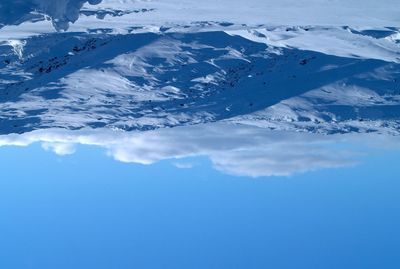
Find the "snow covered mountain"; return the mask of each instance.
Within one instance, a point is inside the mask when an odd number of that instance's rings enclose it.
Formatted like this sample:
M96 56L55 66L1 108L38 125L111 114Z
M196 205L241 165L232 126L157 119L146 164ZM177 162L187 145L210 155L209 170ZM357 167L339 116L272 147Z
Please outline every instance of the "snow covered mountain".
M184 0L146 1L43 1L3 1L0 7L0 88L0 133L5 136L0 144L27 144L40 140L60 154L73 152L71 144L82 143L81 132L105 133L108 138L113 131L118 138L125 131L140 131L134 133L135 139L125 139L128 144L134 144L141 132L168 127L213 123L211 134L215 134L215 128L234 129L236 134L247 133L263 139L249 148L264 147L273 141L270 131L318 134L312 141L331 140L330 135L353 133L364 134L371 133L397 136L400 132L400 21L395 11L400 9L400 2L387 0L380 4L370 1L283 1L243 1L239 0L203 1ZM205 153L186 146L187 151L162 154L158 157L139 159L129 154L111 154L117 159L147 163L161 159ZM215 157L216 148L205 150L206 155L214 156L222 170L234 172L236 166L219 164L224 158ZM251 173L244 169L242 174L259 175L287 175L275 166L272 170ZM182 136L186 133L202 133L202 127L177 129L177 135ZM249 143L242 135L235 138L237 147L225 148L228 152ZM93 142L109 149L116 149L114 139L105 139L109 144ZM143 132L158 138L172 131ZM340 165L341 161L329 159L329 165L322 161L321 167ZM294 163L292 171L302 171L316 167L297 167ZM188 140L187 145L205 144ZM95 140L92 133L85 136L90 141ZM259 151L256 156L271 153ZM81 130L73 134L67 130ZM208 139L219 139L219 134Z

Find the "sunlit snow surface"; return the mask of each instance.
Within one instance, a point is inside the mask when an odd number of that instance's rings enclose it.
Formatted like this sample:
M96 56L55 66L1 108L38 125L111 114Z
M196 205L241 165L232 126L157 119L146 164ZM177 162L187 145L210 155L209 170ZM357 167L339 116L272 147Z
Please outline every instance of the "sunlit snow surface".
M363 149L374 140L377 147L398 147L400 131L400 22L398 14L400 2L387 0L378 4L372 1L243 1L239 0L221 1L166 0L162 1L57 1L32 1L5 1L0 6L1 21L0 40L0 145L26 145L37 142L61 155L74 153L76 144L95 145L106 149L118 161L148 164L165 159L179 159L194 156L208 156L216 169L229 174L251 176L284 176L316 169L354 165L361 150L348 151L336 146L356 143Z

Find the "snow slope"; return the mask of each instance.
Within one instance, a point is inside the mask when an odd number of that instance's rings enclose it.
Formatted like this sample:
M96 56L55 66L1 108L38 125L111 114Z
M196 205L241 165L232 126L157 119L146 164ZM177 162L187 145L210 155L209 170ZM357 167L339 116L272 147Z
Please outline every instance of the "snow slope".
M129 130L142 130L224 120L241 120L261 115L271 123L299 123L322 132L342 132L350 128L378 130L381 122L397 123L400 112L397 108L400 100L398 57L398 44L387 39L367 37L356 33L349 33L347 29L327 28L327 32L344 32L344 38L321 49L307 50L313 46L295 48L275 45L275 41L263 43L236 31L135 33L127 34L89 33L55 33L32 38L3 46L3 59L0 77L2 81L0 96L2 133L21 132L48 127L63 127L71 129L89 127L105 127ZM318 33L311 40L317 44L321 38L320 29L310 28L309 32ZM355 41L368 47L371 55L368 59L367 48L359 49L354 45ZM261 33L269 30L263 29L251 30L248 34ZM378 117L375 110L381 110Z
M51 25L60 30L66 30L71 22L75 22L72 26L71 31L85 31L89 29L107 28L120 33L125 32L133 27L170 27L188 24L196 24L201 28L210 28L208 24L215 22L224 23L231 23L241 26L256 27L260 25L285 26L345 26L366 28L383 27L400 27L400 21L398 11L400 7L400 2L396 0L373 1L357 0L348 1L344 0L249 0L117 0L51 0L3 0L0 4L0 25L6 26L0 32L0 36L5 35L11 38L22 34L26 37L30 35L54 31ZM24 23L23 27L16 28L12 25Z

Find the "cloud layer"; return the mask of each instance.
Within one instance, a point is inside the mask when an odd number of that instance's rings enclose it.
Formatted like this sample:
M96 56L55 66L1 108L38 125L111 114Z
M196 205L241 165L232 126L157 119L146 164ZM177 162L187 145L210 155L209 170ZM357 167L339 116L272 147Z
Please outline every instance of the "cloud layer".
M346 144L348 139L362 143L362 149L372 141L377 141L376 135L369 134L325 135L292 132L270 131L258 127L221 123L163 129L145 132L125 132L106 129L72 131L60 130L40 130L20 135L13 134L0 137L0 146L9 145L25 146L35 142L41 142L45 150L51 150L60 155L73 154L77 144L98 146L103 148L116 160L129 163L150 164L163 160L172 159L178 167L185 162L184 158L198 156L208 156L216 170L232 175L256 177L267 176L287 176L298 173L321 169L348 166L356 163L355 159L358 154L358 150L346 150ZM190 168L186 164L183 168Z

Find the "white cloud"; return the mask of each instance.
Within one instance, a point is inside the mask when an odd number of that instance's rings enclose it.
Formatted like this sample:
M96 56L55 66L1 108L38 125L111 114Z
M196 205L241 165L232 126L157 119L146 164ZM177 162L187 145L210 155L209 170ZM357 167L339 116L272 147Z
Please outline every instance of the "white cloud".
M66 155L70 155L74 153L75 153L76 149L75 150L75 145L70 143L57 143L49 142L45 142L43 143L42 144L42 148L46 150L52 151L58 155L62 156Z
M263 176L287 176L298 173L327 168L332 168L352 165L356 163L357 154L366 150L373 140L383 144L389 140L391 145L399 145L397 138L380 136L376 134L352 134L324 135L304 133L276 131L269 131L259 127L221 123L209 124L156 130L144 132L127 132L104 129L69 131L59 129L39 130L20 135L14 134L0 137L0 146L9 145L25 146L35 142L41 142L44 148L53 151L57 154L63 155L75 153L75 144L92 145L102 147L116 160L129 163L149 164L168 159L176 159L175 166L188 168L191 163L183 158L197 156L207 156L213 164L214 168L224 173L240 176L258 177ZM346 150L346 144L351 141L352 151ZM361 145L355 151L354 143Z

